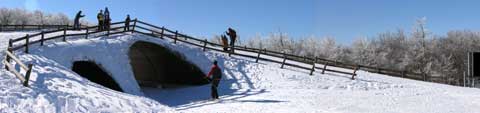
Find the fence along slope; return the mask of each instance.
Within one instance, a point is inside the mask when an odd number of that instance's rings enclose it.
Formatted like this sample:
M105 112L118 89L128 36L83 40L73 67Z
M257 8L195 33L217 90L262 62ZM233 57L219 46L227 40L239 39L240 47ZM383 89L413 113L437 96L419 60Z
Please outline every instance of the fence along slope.
M328 69L324 66L324 68L312 66L315 68L308 69L307 67L303 67L289 63L285 65L287 65L304 69L316 71L313 69L322 69L322 71L329 71L333 72L346 74L350 74L354 76L356 75L357 70L363 70L367 71L381 74L385 74L398 77L427 81L428 78L433 79L437 79L440 77L429 77L425 74L413 73L414 72L401 71L383 68L368 66L365 65L349 64L327 59L317 58L311 58L303 56L304 57L291 54L287 54L279 52L263 49L243 47L239 46L235 46L234 49L239 50L256 53L263 55L274 56L272 57L282 58L283 56L287 56L283 58L292 61L301 62L301 63L314 65L316 63L336 67L344 68L353 70L353 73L334 70ZM149 29L145 27L137 26L136 27L146 31L151 32L152 33L140 32L136 29L135 32L152 36L156 36L161 38L166 37L174 40L174 42L183 39L190 39L195 41L200 44L192 44L192 42L185 42L193 45L198 46L203 43L211 46L218 47L222 47L221 45L196 38L186 35L182 34L177 31L169 30L164 27L160 27L138 20L137 22L158 30ZM281 63L280 62L269 59L262 58L261 60L269 61L277 63ZM241 56L245 56L251 58L253 57L246 55L242 54L238 54L234 53L233 54ZM219 49L209 48L210 49L223 52L225 52ZM154 34L159 34L159 36ZM314 61L315 63L310 63Z
M17 58L13 53L12 49L10 48L8 48L6 52L5 50L6 55L6 59L2 60L2 63L6 65L5 66L6 70L11 72L24 84L22 85L26 87L30 86L28 84L30 78L30 74L33 66L32 64L28 64L28 66L26 65ZM10 63L11 61L12 60L17 63L20 67L20 69L26 70L25 75L24 77L20 72L20 70L16 70L14 65Z
M222 45L196 38L163 27L159 27L136 19L131 21L133 25L129 31L120 30L126 27L122 24L126 22L120 22L112 23L111 26L121 24L123 26L113 27L110 29L102 31L95 30L99 26L93 26L82 28L80 29L86 31L85 33L67 34L66 31L73 30L75 29L67 28L42 32L35 34L29 35L9 41L9 45L14 51L25 47L25 52L28 53L28 46L34 44L38 43L42 46L45 41L61 38L65 41L67 36L79 36L84 35L86 39L91 34L102 33L107 32L97 36L102 36L128 32L133 32L164 39L165 37L172 40L175 44L177 41L200 47L204 50L208 49L226 53L230 55L236 55L244 57L256 59L256 61L260 60L277 63L282 65L281 68L285 65L310 71L311 76L315 70L321 70L323 74L326 71L351 75L353 80L356 75L356 71L361 69L366 71L392 75L394 76L414 79L419 80L426 80L426 76L423 74L418 74L409 72L392 70L382 68L353 64L349 64L331 60L319 58L312 58L279 52L262 49L237 46L233 47L236 50L255 53L258 55L241 54L237 52L225 51L222 50ZM353 70L353 72L346 72L327 68L327 66L339 67ZM45 38L45 34L50 34L63 31L62 35ZM278 61L260 56L267 56L282 59L282 61ZM29 39L36 36L41 36L40 40L29 41ZM23 44L13 44L19 42L26 42ZM322 64L324 65L319 67L314 64ZM295 63L288 63L293 61Z

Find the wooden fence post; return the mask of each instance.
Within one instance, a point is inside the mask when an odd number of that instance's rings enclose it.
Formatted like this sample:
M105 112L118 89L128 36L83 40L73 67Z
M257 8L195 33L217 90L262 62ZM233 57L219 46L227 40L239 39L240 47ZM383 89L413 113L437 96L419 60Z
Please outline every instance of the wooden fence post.
M405 70L403 70L402 73L402 78L405 78Z
M9 39L8 48L7 46L7 51L8 51L13 54L13 50L12 49L13 43L12 39ZM7 54L6 57L6 61L9 63L11 59ZM9 69L5 64L5 68L7 69L8 72L9 70Z
M89 31L89 29L87 27L86 30L85 39L88 39Z
M424 81L427 81L427 74L425 73L423 73L423 77Z
M357 74L355 73L359 70L360 66L358 65L357 64L355 68L354 66L354 71L351 79L354 80L356 78L354 78Z
M63 37L62 41L66 42L66 30L68 29L64 28Z
M284 51L282 52L283 54L283 56L284 58L281 66L282 70L286 61L286 56Z
M41 35L40 46L43 46L44 44L44 32L42 30Z
M110 33L110 25L108 25L107 30L107 37L109 37Z
M10 62L11 59L9 55L5 54L7 63L11 63ZM9 47L8 46L7 51L13 54L13 51L11 47ZM10 69L6 66L8 65L5 65L5 69L8 71L10 71Z
M324 74L327 66L328 64L328 63L327 61L324 65L323 69L322 70L322 74Z
M174 39L174 43L175 45L178 37L178 31L176 29Z
M131 33L134 33L136 25L137 19L136 17L134 20L133 27Z
M233 46L230 46L230 50L228 52L228 56L232 56L231 55L233 52Z
M9 39L8 48L7 46L7 51L8 51L13 54L13 50L12 49L13 43L12 39ZM7 54L6 56L6 61L9 62L10 62L10 58ZM8 70L9 70L7 67L7 66L4 67Z
M164 35L164 28L165 30L164 26L162 26L160 36L161 39L163 39Z
M203 51L207 50L206 49L207 41L207 39L204 39Z
M315 64L317 61L316 56L314 61L313 61L311 70L310 75L313 75L313 73L315 70Z
M13 45L13 40L11 39L9 39L8 47L12 47Z
M259 49L258 48L258 53L255 63L258 63L258 61L260 57L261 51L263 50Z
M33 65L34 64L29 64L28 67L28 69L26 73L25 80L23 85L26 87L30 86L28 84L31 72Z
M25 49L25 53L27 53L28 55L29 51L29 35L28 34L24 37L26 37Z

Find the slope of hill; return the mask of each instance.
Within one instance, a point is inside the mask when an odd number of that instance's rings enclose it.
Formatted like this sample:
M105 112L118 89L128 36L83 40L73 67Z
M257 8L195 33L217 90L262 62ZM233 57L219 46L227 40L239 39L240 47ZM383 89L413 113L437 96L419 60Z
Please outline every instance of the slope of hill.
M329 72L322 74L317 70L312 77L307 71L290 67L280 69L280 64L264 62L255 63L255 59L244 58L237 56L230 57L223 53L208 51L204 52L199 48L193 47L182 43L174 44L166 40L154 39L147 36L136 34L120 34L107 37L91 38L87 40L81 39L70 40L66 42L51 42L42 47L38 46L32 47L31 54L17 53L21 60L35 65L33 70L31 88L23 87L13 75L3 69L0 70L0 110L5 112L14 111L50 112L55 111L63 112L70 111L88 111L123 112L127 111L154 112L212 112L290 112L361 113L416 113L421 112L438 113L467 113L480 112L480 89L466 88L397 78L363 71L359 71L357 79L351 80L350 75L346 75ZM209 96L211 86L207 85L167 89L147 88L139 87L132 74L127 55L128 49L131 44L139 40L152 42L169 48L182 54L189 61L201 68L205 74L211 66L211 60L217 59L224 74L219 88L220 100L210 101ZM94 61L105 67L120 84L122 88L127 89L124 93L114 91L89 81L70 70L73 61L88 60ZM6 43L4 38L0 38L0 43ZM6 50L3 46L0 50Z

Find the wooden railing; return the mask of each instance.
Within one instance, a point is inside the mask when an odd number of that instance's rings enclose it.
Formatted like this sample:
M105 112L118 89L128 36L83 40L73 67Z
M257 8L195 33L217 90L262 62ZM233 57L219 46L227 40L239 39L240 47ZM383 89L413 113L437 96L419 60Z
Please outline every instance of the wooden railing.
M222 45L210 42L206 39L200 39L192 37L164 27L159 27L136 19L131 21L130 30L127 31L123 30L125 26L125 22L120 22L112 23L110 29L102 31L97 30L97 26L93 26L80 28L86 32L84 33L69 34L66 32L74 29L66 28L56 30L44 31L35 34L27 35L23 37L15 39L11 39L9 42L9 48L14 51L24 48L25 53L29 53L29 45L40 43L42 47L46 41L62 38L62 41L67 41L67 37L74 36L84 36L86 40L91 34L98 34L95 36L106 36L114 34L124 33L126 32L137 33L163 39L168 39L175 43L180 42L185 43L202 48L202 50L212 50L226 53L230 55L235 55L255 59L255 62L262 61L272 62L281 64L280 68L284 68L284 66L289 66L307 70L312 76L314 71L319 71L323 74L326 72L331 72L351 75L351 79L355 79L358 70L363 70L376 73L384 74L392 76L414 79L417 80L432 81L440 78L438 77L429 77L425 74L421 74L403 71L394 70L369 66L344 63L332 60L324 59L316 57L314 58L289 54L282 52L273 51L265 49L251 48L244 46L236 46L232 48L236 51L239 51L255 53L255 55L249 54L243 54L240 52L224 51ZM57 32L64 32L60 35L45 37L46 34L60 34ZM337 68L326 68L331 66ZM272 58L278 59L276 61ZM339 68L346 68L344 69L337 69ZM316 65L318 64L324 64L322 65Z
M50 29L57 29L68 28L72 28L72 26L68 25L0 25L0 32L5 31L9 31L26 30L33 30Z
M6 69L14 74L23 84L23 86L27 87L29 86L28 84L29 80L33 65L31 64L26 65L23 63L16 57L15 56L11 48L9 48L6 52L5 50L6 55L6 59L1 62L5 65L5 67ZM15 67L11 62L12 59L19 65L21 69L26 70L25 76L23 76L20 72L20 70L16 70Z

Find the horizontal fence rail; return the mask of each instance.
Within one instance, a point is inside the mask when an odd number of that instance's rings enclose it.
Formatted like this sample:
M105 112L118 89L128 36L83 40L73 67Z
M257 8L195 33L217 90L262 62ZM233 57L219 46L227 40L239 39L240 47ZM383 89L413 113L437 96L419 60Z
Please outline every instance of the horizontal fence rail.
M33 30L50 29L56 29L69 28L73 28L73 26L69 25L0 25L0 32L5 31L9 31L26 30Z
M9 40L9 48L13 51L24 49L25 53L29 53L29 45L40 43L42 47L46 41L57 39L62 39L62 41L67 41L67 38L73 36L83 36L86 40L90 36L107 36L122 33L137 33L154 37L161 39L168 39L175 43L180 42L199 47L203 50L211 50L226 53L230 55L235 55L255 59L255 62L264 61L281 64L281 69L285 66L289 66L307 70L312 76L314 71L319 71L323 74L326 72L331 72L349 75L351 75L351 79L355 79L358 70L362 70L382 74L386 74L392 76L412 79L426 81L438 81L441 77L433 77L422 74L416 73L369 66L345 63L333 60L325 59L316 57L314 58L289 54L282 52L275 51L264 49L245 47L247 46L240 46L228 47L228 49L233 49L237 51L241 51L254 53L254 55L250 54L242 54L241 52L227 51L223 51L223 45L211 42L206 39L198 39L166 28L157 26L136 19L129 22L129 30L125 30L126 22L116 22L111 24L111 28L102 31L98 30L98 26L88 26L78 29L74 29L69 26L54 30L42 31L39 33L31 34L18 38ZM80 30L86 31L83 33L67 33L67 31L78 31ZM55 34L61 34L47 37L45 35ZM337 68L344 68L342 69L335 69Z

